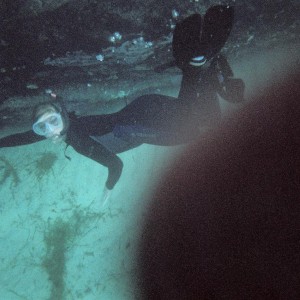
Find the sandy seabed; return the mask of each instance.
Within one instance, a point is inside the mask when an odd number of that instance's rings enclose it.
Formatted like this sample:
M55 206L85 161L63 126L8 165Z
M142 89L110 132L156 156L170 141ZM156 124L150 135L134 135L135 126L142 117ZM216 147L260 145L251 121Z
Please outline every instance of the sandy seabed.
M144 145L120 155L124 163L124 169L120 180L114 189L106 206L102 207L102 194L107 175L106 168L76 153L70 146L65 153L71 157L71 162L64 157L64 145L55 145L47 140L33 145L1 149L0 162L0 183L1 193L0 214L0 237L1 241L0 254L1 265L0 272L1 283L0 288L1 299L13 300L22 299L92 299L135 299L136 248L144 210L151 187L158 180L166 160L176 150L172 148Z

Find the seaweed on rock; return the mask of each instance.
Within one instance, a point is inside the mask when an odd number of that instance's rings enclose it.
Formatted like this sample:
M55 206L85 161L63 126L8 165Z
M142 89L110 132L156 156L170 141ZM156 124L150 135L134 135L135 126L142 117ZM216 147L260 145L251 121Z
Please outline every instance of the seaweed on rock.
M66 269L67 256L72 247L76 246L75 242L78 237L87 235L92 230L98 227L100 221L105 223L106 217L112 218L117 217L123 213L120 209L115 213L109 212L108 214L101 212L90 212L89 209L79 209L73 209L72 213L68 219L64 220L60 217L52 221L48 220L46 231L44 233L44 240L46 248L46 252L42 260L42 267L47 272L49 280L51 284L51 293L49 299L52 300L60 300L65 299L68 297L65 285ZM87 255L94 255L93 249L84 253Z
M61 300L59 299L64 299L64 293L65 287L64 280L65 266L66 254L67 246L69 241L72 236L72 230L69 223L65 222L61 219L57 219L55 222L44 235L44 238L46 246L46 254L42 263L43 268L45 268L48 274L49 279L52 284L51 293L50 299Z

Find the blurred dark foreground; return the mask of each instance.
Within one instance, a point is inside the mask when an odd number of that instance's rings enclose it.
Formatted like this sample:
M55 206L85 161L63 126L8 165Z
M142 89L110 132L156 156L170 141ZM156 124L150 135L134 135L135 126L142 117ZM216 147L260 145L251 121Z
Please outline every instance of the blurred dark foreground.
M260 299L300 299L300 72L296 73L267 89L263 95L257 97L236 114L228 117L219 128L214 129L186 151L176 162L153 195L143 227L143 232L139 250L139 254L141 299Z

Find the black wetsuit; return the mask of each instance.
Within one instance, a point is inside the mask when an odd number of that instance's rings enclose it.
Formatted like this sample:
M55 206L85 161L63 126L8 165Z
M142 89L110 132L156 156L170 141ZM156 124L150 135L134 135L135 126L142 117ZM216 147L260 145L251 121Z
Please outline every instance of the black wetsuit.
M154 94L145 95L136 99L120 111L114 114L76 117L73 113L69 114L69 127L66 134L65 142L70 145L79 153L94 160L107 167L109 172L106 184L108 189L112 189L121 175L123 163L116 154L131 149L144 143L159 145L174 145L188 142L198 136L200 127L208 124L219 119L220 115L220 109L217 97L217 92L226 98L226 90L223 83L219 80L221 73L219 69L217 60L224 57L219 56L207 69L197 68L191 68L184 70L181 88L178 98ZM0 147L9 147L30 144L46 139L37 135L32 131L25 132L5 137L0 140Z

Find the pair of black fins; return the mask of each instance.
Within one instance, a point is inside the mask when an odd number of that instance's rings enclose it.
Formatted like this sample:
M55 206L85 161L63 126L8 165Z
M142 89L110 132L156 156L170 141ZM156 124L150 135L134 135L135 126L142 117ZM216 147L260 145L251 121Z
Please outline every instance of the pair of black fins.
M226 42L232 29L234 17L234 8L231 6L217 5L209 8L203 17L199 14L194 14L186 18L176 25L173 36L173 40L172 44L174 61L163 65L156 68L154 71L161 72L170 67L176 66L182 69L189 64L189 63L193 58L203 56L208 61L213 58L217 58L218 63L224 77L226 88L226 93L222 90L219 91L220 95L229 102L236 103L244 101L244 95L245 85L242 79L232 78L234 75L232 70L225 56L219 54Z
M209 8L203 18L200 14L194 14L185 19L180 23L177 24L173 36L173 55L176 61L176 65L180 67L185 64L188 64L192 57L203 56L208 60L218 54L226 42L228 38L232 28L234 16L234 11L233 7L220 5Z
M226 42L228 38L232 28L234 16L234 8L231 6L217 5L209 8L203 17L199 14L193 14L177 24L174 31L172 44L174 61L165 64L157 67L154 71L161 72L168 68L176 66L180 68L189 63L193 57L204 56L208 60L212 58L218 54Z

